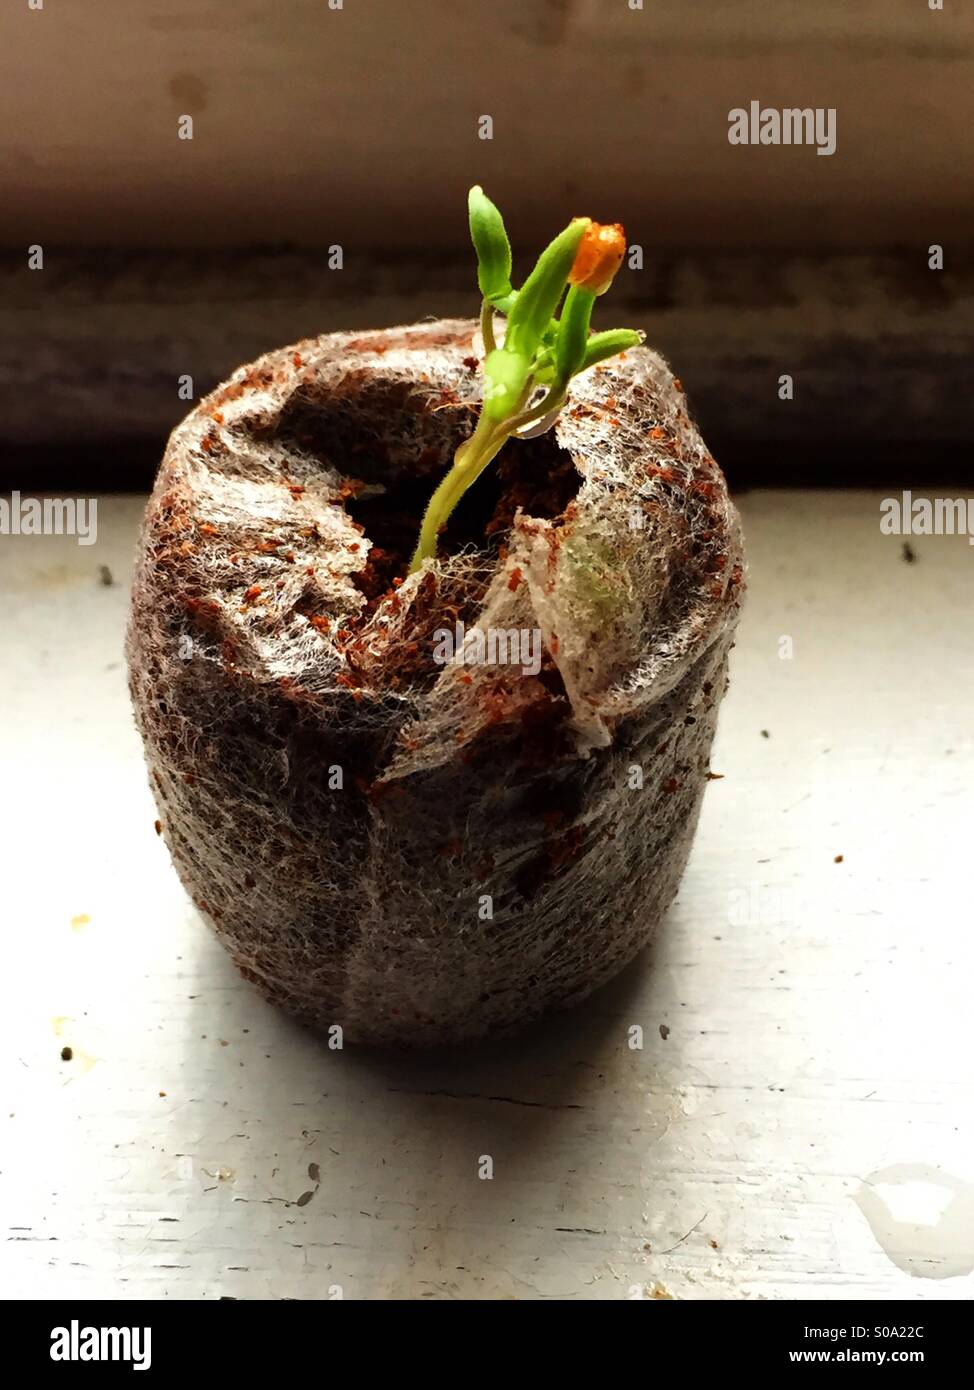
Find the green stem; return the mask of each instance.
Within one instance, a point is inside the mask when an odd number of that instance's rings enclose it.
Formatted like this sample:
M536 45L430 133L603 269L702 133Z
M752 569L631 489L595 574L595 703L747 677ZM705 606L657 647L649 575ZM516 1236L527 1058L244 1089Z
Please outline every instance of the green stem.
M505 427L512 433L537 420L564 404L567 394L567 382L556 381L552 384L547 393L539 403L530 409L508 419L505 423Z
M491 422L482 410L474 433L457 449L452 467L435 490L425 512L416 549L412 557L408 573L412 574L421 568L425 560L435 556L439 532L445 525L462 496L498 453L512 433L514 421L522 418L519 414L499 422ZM514 409L519 410L535 388L533 381L528 380Z
M481 330L484 346L485 357L496 349L496 344L493 331L493 305L485 298L482 303L480 322Z

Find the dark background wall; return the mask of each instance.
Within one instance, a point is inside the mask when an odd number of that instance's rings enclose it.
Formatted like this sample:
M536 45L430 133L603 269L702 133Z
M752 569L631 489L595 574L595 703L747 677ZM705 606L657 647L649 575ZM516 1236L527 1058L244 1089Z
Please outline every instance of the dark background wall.
M190 373L198 395L260 350L330 329L476 310L462 201L469 182L481 181L501 205L524 259L572 213L622 221L644 252L644 268L622 273L604 314L644 328L683 378L706 435L734 482L961 482L969 472L971 354L974 342L971 247L974 11L953 0L932 11L926 0L775 0L647 0L642 10L623 0L343 0L229 5L222 0L101 0L73 6L17 0L0 17L0 460L5 486L146 486L170 429L187 407L177 396L177 377ZM728 144L728 111L750 103L836 109L837 150ZM28 270L28 247L43 246L44 270ZM779 400L778 377L794 376L794 400ZM342 246L343 270L327 269L327 247ZM928 268L932 244L943 246L944 270ZM192 116L193 140L177 138L182 116ZM479 139L481 116L492 116L493 139Z

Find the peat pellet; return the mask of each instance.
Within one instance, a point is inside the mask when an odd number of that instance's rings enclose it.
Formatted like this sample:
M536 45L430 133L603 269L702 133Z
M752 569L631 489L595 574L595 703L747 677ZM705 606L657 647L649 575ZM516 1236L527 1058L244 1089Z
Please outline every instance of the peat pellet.
M580 376L554 430L536 439L511 441L454 512L434 563L404 579L425 501L477 419L479 384L473 322L441 321L367 333L330 334L273 352L238 370L173 431L142 526L127 642L131 692L163 835L182 883L248 980L289 1012L349 1042L431 1045L511 1033L548 1009L574 1004L616 974L648 941L675 894L693 839L743 586L741 530L722 475L689 417L682 389L658 354L640 347Z

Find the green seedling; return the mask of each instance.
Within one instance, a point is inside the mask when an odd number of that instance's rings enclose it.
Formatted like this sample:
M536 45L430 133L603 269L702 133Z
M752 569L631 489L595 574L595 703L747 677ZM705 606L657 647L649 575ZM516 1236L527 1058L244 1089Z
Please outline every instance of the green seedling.
M453 465L434 492L426 510L409 572L414 572L436 554L437 539L462 496L512 436L533 434L551 426L565 403L572 379L592 366L642 342L643 333L623 328L590 335L590 323L595 300L609 288L625 254L625 237L621 225L600 225L587 218L576 218L548 245L519 289L513 288L511 247L500 212L477 185L468 195L470 233L477 256L477 273L482 302L480 319L484 348L482 405L474 433L456 450ZM497 316L506 318L506 330L499 346L495 329Z

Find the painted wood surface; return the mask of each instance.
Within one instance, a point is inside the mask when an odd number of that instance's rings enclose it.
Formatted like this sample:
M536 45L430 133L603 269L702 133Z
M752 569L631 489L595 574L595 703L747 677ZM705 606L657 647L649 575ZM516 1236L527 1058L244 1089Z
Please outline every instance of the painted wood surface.
M666 0L494 0L489 7L425 0L300 0L228 7L220 0L101 0L97 6L67 6L48 0L39 11L18 0L0 14L0 64L5 109L0 131L0 244L45 242L173 246L290 243L309 245L455 247L464 192L481 181L506 210L516 208L529 246L575 212L627 223L634 238L653 248L687 246L825 248L848 253L929 241L971 240L974 12L955 0L832 0L725 0L719 5ZM838 125L835 154L819 158L814 147L734 147L728 141L728 113L753 100L768 108L833 108ZM193 120L192 141L177 137L183 116ZM492 120L491 139L480 139L482 116Z
M264 1004L239 977L182 894L159 838L127 701L121 644L139 500L101 498L97 545L80 547L70 538L0 538L0 740L4 942L0 1168L0 1292L5 1296L212 1298L705 1298L970 1297L974 1291L974 1108L969 999L974 950L970 900L974 550L963 537L913 538L909 564L900 538L879 535L879 493L753 493L743 500L752 579L712 766L725 777L712 783L682 891L651 950L598 998L510 1043L441 1057L333 1051Z
M925 244L900 255L795 256L707 254L647 257L641 270L624 267L599 313L599 323L642 328L684 383L705 437L734 484L882 484L897 470L905 486L967 478L967 443L974 434L974 399L968 387L974 343L974 271L948 248L943 271L929 269ZM469 254L441 260L405 255L392 258L347 248L342 270L329 270L325 255L303 252L96 252L57 247L46 255L43 271L28 272L21 255L0 255L0 458L9 459L11 486L148 487L168 436L188 408L184 380L197 400L243 363L274 347L327 331L411 322L424 315L471 316L478 303Z

